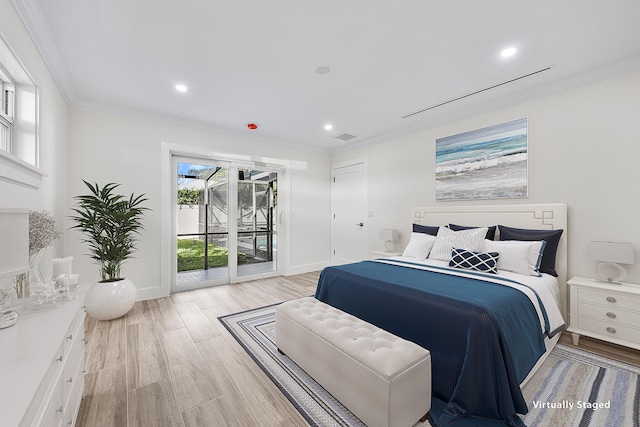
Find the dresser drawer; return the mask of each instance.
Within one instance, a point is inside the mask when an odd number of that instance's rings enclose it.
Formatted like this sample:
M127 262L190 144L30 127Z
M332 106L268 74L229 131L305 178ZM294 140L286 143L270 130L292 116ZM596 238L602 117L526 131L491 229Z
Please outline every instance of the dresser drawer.
M63 422L63 412L64 408L63 403L63 387L61 381L60 377L57 382L51 399L46 409L40 427L54 427L61 426Z
M58 385L56 382L54 385L54 378L58 375L63 365L63 359L64 347L62 343L52 357L50 364L41 383L36 392L24 416L24 420L35 420L40 419L44 416L43 413L46 409L42 407L42 402L47 400L53 393L52 388L56 387L57 392L63 393L62 391L57 389Z
M591 318L579 316L578 319L578 328L580 329L598 334L632 342L636 344L640 344L640 329L605 321L596 320Z
M77 366L77 371L73 376L74 380L66 396L66 400L67 398L64 414L63 427L70 427L74 426L77 420L76 416L77 416L81 401L84 387L84 364L82 364Z
M85 315L83 309L77 313L72 322L67 332L63 341L64 349L67 358L69 357L68 355L74 345L76 339L84 340L84 319Z
M77 333L73 338L65 365L64 365L62 377L65 397L69 395L71 390L79 379L77 374L82 372L84 368L82 365L84 350L84 341L81 333ZM66 341L69 338L65 338Z
M634 312L620 309L614 305L610 306L599 305L583 302L579 302L578 307L578 316L589 316L608 323L617 324L624 324L630 326L640 326L640 312Z
M626 309L636 312L640 310L640 297L626 294L621 294L612 289L612 291L603 290L603 291L584 288L577 288L578 300L581 302L587 302Z

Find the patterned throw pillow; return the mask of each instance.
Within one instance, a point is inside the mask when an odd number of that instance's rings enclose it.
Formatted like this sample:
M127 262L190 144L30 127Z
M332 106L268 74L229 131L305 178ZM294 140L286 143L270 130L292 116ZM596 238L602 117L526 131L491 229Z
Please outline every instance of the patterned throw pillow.
M445 261L450 261L453 248L465 249L472 251L482 251L483 244L487 231L486 227L457 231L450 230L446 227L440 227L434 244L427 258Z
M463 249L454 249L452 251L452 257L449 263L449 267L474 270L489 273L497 274L497 270L496 266L500 255L498 252L476 252Z

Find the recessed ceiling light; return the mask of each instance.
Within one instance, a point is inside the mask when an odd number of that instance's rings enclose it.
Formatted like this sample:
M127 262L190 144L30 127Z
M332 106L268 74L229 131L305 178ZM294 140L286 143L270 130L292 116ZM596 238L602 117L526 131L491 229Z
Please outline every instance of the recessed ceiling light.
M331 124L325 124L324 127L325 130L329 131L333 129L333 125Z
M316 69L316 73L323 75L330 73L331 69L327 66L318 66Z
M517 51L518 50L514 47L510 47L501 51L500 56L503 58L507 58L513 56Z
M178 92L187 92L187 86L183 84L177 84L176 83L175 88Z

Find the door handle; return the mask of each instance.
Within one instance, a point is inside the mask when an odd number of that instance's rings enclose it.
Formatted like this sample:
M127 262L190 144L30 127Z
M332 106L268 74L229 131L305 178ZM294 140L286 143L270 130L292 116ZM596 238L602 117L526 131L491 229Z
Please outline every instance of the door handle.
M363 227L364 223L363 225L363 222L361 222L354 225L356 225L362 227Z

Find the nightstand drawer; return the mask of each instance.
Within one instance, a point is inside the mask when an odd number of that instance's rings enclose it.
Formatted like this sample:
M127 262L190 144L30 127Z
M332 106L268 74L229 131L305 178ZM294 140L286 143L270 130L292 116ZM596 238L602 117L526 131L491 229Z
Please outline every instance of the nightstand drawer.
M615 306L607 306L581 302L578 305L578 312L579 316L586 316L595 318L607 322L617 324L625 324L631 326L636 326L640 325L640 312L635 312L622 310Z
M602 291L584 288L577 289L578 293L578 300L581 302L588 302L626 309L634 311L638 311L640 307L640 297L618 293L613 284L611 291L605 290Z
M579 316L578 319L578 328L583 330L610 337L633 342L633 343L640 344L640 329L633 328L626 326Z

